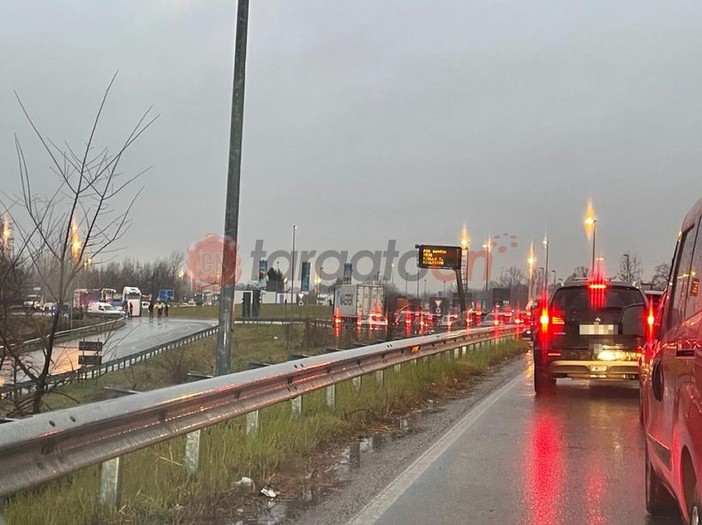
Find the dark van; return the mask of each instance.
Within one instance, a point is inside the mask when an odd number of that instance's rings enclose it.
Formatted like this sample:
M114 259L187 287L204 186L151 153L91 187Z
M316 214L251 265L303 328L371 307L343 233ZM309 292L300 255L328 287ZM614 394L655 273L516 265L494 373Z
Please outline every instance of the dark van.
M699 233L702 211L701 198L684 219L674 253L667 290L663 296L654 323L654 337L649 364L642 378L641 404L646 440L646 504L648 512L653 515L666 514L678 508L686 524L700 524L700 505L702 490L702 294L700 290L700 278L702 274L702 237Z

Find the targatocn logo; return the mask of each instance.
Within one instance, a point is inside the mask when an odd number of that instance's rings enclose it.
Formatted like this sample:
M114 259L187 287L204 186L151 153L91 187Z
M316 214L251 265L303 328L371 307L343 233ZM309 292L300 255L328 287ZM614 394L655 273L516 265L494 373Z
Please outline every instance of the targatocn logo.
M214 234L208 234L203 239L196 242L188 248L186 261L187 273L193 284L193 288L200 291L207 289L217 291L225 284L236 284L241 276L241 261L239 256L237 243L229 237L224 237ZM227 261L226 269L223 274L223 258Z
M504 233L502 234L493 236L491 240L491 245L492 249L497 248L497 252L501 253L505 253L509 247L514 248L518 247L517 239L516 235L512 235L508 233Z

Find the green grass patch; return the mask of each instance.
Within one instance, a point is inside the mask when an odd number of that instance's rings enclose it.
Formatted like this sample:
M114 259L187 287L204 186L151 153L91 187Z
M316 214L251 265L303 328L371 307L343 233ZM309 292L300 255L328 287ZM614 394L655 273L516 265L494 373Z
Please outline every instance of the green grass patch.
M350 381L337 385L336 408L326 407L324 391L318 391L304 396L302 417L293 419L289 403L282 403L263 410L260 415L260 428L256 437L245 436L245 418L239 418L203 430L203 450L200 474L189 480L183 468L184 436L125 456L124 488L122 507L116 510L100 508L97 503L99 478L97 467L88 468L40 489L17 495L7 502L5 515L8 525L58 524L155 524L205 522L216 514L217 503L226 498L233 501L244 500L252 494L234 485L243 475L252 478L259 488L266 483L275 483L279 472L298 464L331 442L350 440L409 411L427 397L437 398L466 387L474 376L484 373L492 365L526 351L525 342L508 342L495 346L469 351L467 357L456 360L438 356L403 365L401 373L387 368L383 385L378 385L373 375L363 376L361 391L355 391Z
M281 304L262 304L259 313L259 318L302 319L331 319L332 315L331 306L311 304L302 306ZM169 316L174 317L201 319L217 319L219 316L219 305L203 305L201 306L174 306L169 309ZM235 318L241 318L242 312L242 305L238 303L235 307Z

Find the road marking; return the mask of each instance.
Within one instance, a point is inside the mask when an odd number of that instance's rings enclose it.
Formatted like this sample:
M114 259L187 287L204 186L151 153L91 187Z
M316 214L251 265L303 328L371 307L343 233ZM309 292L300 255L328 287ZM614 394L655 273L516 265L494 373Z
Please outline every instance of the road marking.
M509 391L524 382L524 372L519 375L503 386L483 399L460 420L441 438L401 473L379 494L354 517L349 521L347 525L368 525L376 523L382 516L431 465L472 426L479 420L481 416Z

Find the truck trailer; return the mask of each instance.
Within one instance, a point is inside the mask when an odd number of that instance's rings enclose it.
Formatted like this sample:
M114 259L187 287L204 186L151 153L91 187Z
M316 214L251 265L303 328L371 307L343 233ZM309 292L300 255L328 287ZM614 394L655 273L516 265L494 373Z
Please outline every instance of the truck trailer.
M383 314L384 308L384 289L380 284L361 283L359 284L342 284L337 287L334 294L334 314L336 322L351 322L359 324L366 322L374 315Z

